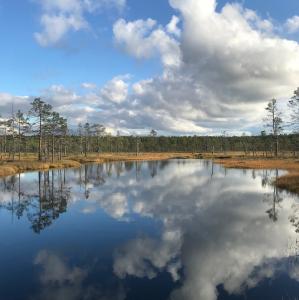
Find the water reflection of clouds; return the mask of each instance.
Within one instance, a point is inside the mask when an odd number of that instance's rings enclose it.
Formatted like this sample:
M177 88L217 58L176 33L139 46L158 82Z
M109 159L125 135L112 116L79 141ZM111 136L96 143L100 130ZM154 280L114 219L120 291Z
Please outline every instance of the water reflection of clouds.
M39 277L41 285L41 292L33 299L53 300L51 299L64 300L72 300L79 299L82 292L82 283L84 279L87 275L87 271L77 267L69 267L63 259L57 255L48 251L44 250L38 253L34 261L34 264L40 267L41 271Z
M119 192L115 193L112 193L108 195L103 195L97 202L105 212L112 216L113 218L118 219L122 219L127 215L129 211L128 206L129 206L126 194Z
M135 212L145 216L151 216L162 221L164 227L162 235L159 240L146 237L130 241L115 253L114 272L122 278L128 275L151 278L157 275L157 270L171 270L171 264L174 260L181 267L180 259L184 268L184 281L182 287L172 294L172 299L217 299L217 286L222 284L229 293L240 293L245 285L253 287L263 279L272 276L274 271L269 268L259 272L257 277L250 276L255 269L270 260L279 260L285 258L289 239L296 241L296 236L289 219L295 199L284 193L284 200L281 206L280 217L276 223L271 223L265 213L268 207L264 200L264 193L272 193L272 187L268 186L264 187L259 183L263 175L260 171L254 175L258 178L253 180L251 172L244 173L240 170L234 171L230 170L229 175L221 174L216 175L209 183L206 171L199 162L178 169L175 164L171 165L154 179L143 180L142 186L129 186L133 193L128 190L123 193L129 195L131 206ZM169 232L175 232L174 240L163 238ZM174 278L177 278L178 269L174 269Z
M46 250L42 250L37 255L34 261L34 264L40 267L39 280L41 284L40 294L34 296L32 299L36 300L40 299L45 300L95 300L93 299L102 300L124 300L126 297L125 289L121 286L111 289L103 288L99 285L92 285L86 282L93 266L84 268L75 266L70 266L70 263L59 255Z
M144 237L129 241L128 243L116 251L114 257L114 273L121 278L124 278L128 275L132 275L141 278L146 277L151 279L157 276L159 272L167 270L170 274L175 282L179 279L179 271L181 268L181 263L179 259L179 256L182 243L181 236L179 231L170 232L164 231L160 240Z
M64 184L71 188L68 206L85 199L81 212L85 214L96 213L100 208L117 221L128 221L134 219L134 214L153 218L162 224L162 232L154 237L142 236L128 241L114 251L113 271L121 280L127 276L135 276L139 278L154 278L161 272L168 272L174 281L181 280L182 286L171 294L171 298L191 300L196 299L213 300L217 299L217 287L222 284L228 293L240 293L247 287L255 287L265 278L272 278L279 269L277 262L295 254L288 252L296 240L295 226L299 218L297 199L285 193L281 194L283 199L275 209L280 209L276 223L269 219L266 212L272 207L273 187L269 185L276 172L232 170L226 171L221 167L200 161L187 161L183 163L175 161L171 163L131 164L120 163L84 167L80 170L66 171ZM68 267L62 259L47 252L41 252L34 261L44 269L40 279L43 284L51 287L55 279L59 286L58 290L67 299L69 284L74 285L71 291L80 294L87 270ZM32 175L22 178L22 184L33 191L37 192L37 179L32 180ZM295 265L284 270L292 278L299 280L299 268ZM11 192L2 193L3 201L10 202Z

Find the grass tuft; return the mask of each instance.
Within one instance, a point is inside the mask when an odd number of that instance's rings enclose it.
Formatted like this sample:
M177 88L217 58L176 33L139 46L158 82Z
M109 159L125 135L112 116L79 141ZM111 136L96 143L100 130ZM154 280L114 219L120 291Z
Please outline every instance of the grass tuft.
M275 183L278 188L283 189L295 194L299 195L299 173L291 173L284 176L282 176L277 179Z

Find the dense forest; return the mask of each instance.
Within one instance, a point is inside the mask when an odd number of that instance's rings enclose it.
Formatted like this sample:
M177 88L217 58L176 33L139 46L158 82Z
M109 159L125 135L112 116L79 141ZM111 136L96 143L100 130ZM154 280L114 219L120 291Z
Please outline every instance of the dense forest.
M241 151L245 154L255 155L259 153L265 156L278 156L285 152L291 152L295 157L299 152L299 136L298 132L299 116L299 87L289 101L290 121L285 123L282 118L282 113L276 100L271 100L265 109L264 127L258 136L231 136L224 132L218 136L159 136L156 130L149 130L148 136L122 136L118 133L115 137L107 133L104 124L78 124L77 128L69 128L67 119L54 111L52 106L37 97L31 104L31 109L26 113L19 111L14 113L13 109L10 117L0 119L0 152L1 158L13 160L21 158L21 154L37 153L39 160L58 160L70 155L82 155L86 156L90 153L112 152L116 153L123 152L137 153L144 152L185 152L202 153L207 152L211 153L235 151ZM296 132L292 134L284 134L284 128L288 128L287 132Z

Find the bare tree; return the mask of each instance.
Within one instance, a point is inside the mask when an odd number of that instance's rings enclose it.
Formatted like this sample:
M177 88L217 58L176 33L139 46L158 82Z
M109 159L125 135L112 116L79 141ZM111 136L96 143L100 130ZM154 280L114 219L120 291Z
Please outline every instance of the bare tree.
M14 104L12 104L11 118L10 121L10 129L12 136L12 160L16 159L15 158L15 128L16 130L15 125L15 119L14 108Z
M283 122L281 117L281 113L278 107L277 101L276 99L272 99L268 104L266 108L265 109L267 113L267 115L265 119L265 126L269 128L270 128L274 141L274 152L276 158L278 156L279 148L279 135L282 131L282 124Z
M53 112L49 114L46 125L47 131L51 137L51 148L52 152L51 159L53 163L55 156L55 137L61 136L64 134L65 120L64 118L59 115L59 113L55 112ZM59 150L60 157L61 159L61 145L60 147L60 152Z
M299 88L296 88L298 89L294 91L294 95L293 96L289 102L289 107L291 110L291 124L294 128L297 133L299 130Z
M138 135L136 135L136 156L138 156L140 151L140 139Z
M87 157L87 154L89 150L89 140L91 133L91 127L89 123L85 123L84 128L85 143L85 147L84 151L85 153L85 157Z
M79 123L78 126L78 130L77 130L80 140L80 153L82 156L84 151L82 150L84 149L83 146L83 127L81 123Z
M24 115L19 109L16 114L16 121L18 136L18 151L19 161L21 158L21 153L22 141L22 137L28 130L30 126L28 118L24 116Z
M152 129L150 132L150 136L152 137L156 137L158 133L157 132L156 130Z
M13 157L12 158L13 161L15 157L15 132L16 134L15 120L14 107L12 103L12 106L11 117L6 119L7 120L2 121L2 124L5 128L5 145L6 143L6 138L7 134L11 136L11 143L8 143L9 147L8 146L9 152L9 157ZM6 148L7 148L7 146L6 144Z
M96 137L97 147L97 149L96 149L99 154L100 150L100 139L105 133L106 129L103 125L99 124L94 124L91 126L91 130L92 134Z
M2 147L2 152L4 152L4 157L6 156L7 150L7 134L8 124L6 119L1 119L0 124L0 126L3 132Z

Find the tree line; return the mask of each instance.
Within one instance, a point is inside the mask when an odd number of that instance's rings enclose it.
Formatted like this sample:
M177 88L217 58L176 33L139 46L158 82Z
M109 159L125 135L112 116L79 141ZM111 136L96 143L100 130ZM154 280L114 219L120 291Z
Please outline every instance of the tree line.
M69 127L67 119L54 110L52 106L39 98L33 100L29 111L25 113L19 110L15 113L13 109L10 117L0 121L0 150L1 156L12 160L21 159L21 154L37 153L38 160L59 160L70 155L81 155L87 157L89 153L113 152L133 152L137 155L141 152L209 152L214 153L218 152L241 151L245 153L254 155L261 152L266 156L278 156L279 152L290 151L296 156L299 151L299 87L288 103L290 117L288 121L283 120L277 99L273 99L267 104L265 111L264 128L259 135L251 136L229 136L224 132L218 136L158 136L157 131L153 129L146 136L121 136L119 133L115 136L108 134L104 125L99 123L93 124L88 123L78 125L76 129ZM283 134L285 129L289 132L293 131L294 133Z

